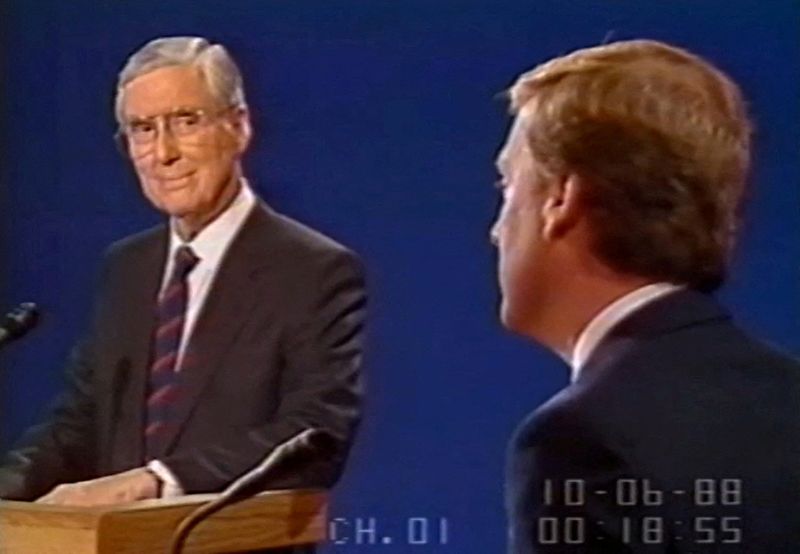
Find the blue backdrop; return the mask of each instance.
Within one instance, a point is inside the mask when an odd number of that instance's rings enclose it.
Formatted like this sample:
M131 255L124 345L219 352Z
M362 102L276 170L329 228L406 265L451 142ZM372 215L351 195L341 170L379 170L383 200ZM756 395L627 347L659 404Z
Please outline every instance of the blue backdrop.
M747 226L732 279L722 294L744 325L759 335L800 352L800 320L798 316L800 88L800 7L792 0L560 1L370 0L106 2L81 0L10 0L3 15L3 147L0 174L7 186L2 194L3 306L33 298L48 313L41 330L2 354L2 446L6 446L42 414L60 383L63 359L85 321L97 261L106 244L159 220L140 196L132 172L113 146L112 96L116 74L125 58L146 40L161 35L200 34L227 45L242 66L257 135L246 168L256 188L272 205L350 245L367 260L371 292L371 321L367 373L369 393L364 424L333 509L340 552L488 554L503 550L502 481L505 443L517 421L566 382L566 367L538 347L505 334L497 323L494 254L486 238L497 202L492 161L508 123L505 102L496 97L518 73L552 56L611 39L650 37L680 44L713 60L744 86L759 132ZM447 537L442 537L438 518L447 518Z

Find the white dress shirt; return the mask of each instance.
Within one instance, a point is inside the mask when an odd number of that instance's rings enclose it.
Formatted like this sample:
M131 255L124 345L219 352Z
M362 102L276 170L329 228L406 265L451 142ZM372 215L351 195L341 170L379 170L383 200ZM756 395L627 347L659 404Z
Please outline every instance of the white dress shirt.
M255 196L246 181L243 181L240 191L228 207L215 219L204 228L188 243L183 241L177 233L175 221L171 221L170 241L160 293L165 289L174 265L175 252L182 246L190 247L199 260L188 276L188 302L175 370L180 371L181 363L187 344L223 259L232 242L257 202ZM161 497L168 498L182 495L184 492L178 480L169 468L159 460L153 460L146 466L163 482Z
M671 283L659 282L640 287L621 297L605 307L592 319L579 335L571 356L571 381L575 382L588 359L600 343L615 325L634 312L657 299L683 287Z

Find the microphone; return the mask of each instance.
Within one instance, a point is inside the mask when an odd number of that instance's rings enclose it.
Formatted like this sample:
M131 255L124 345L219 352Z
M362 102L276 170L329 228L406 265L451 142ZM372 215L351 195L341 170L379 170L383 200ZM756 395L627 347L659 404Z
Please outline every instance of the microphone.
M205 519L229 505L252 496L253 487L263 480L281 466L289 461L296 461L298 456L307 455L326 455L334 452L337 440L329 433L320 429L311 428L303 431L273 449L262 462L229 485L217 498L199 507L182 520L173 534L168 552L172 554L180 554L191 531Z
M22 303L17 308L6 314L0 323L0 348L13 341L23 336L34 327L35 327L39 320L39 310L35 303Z

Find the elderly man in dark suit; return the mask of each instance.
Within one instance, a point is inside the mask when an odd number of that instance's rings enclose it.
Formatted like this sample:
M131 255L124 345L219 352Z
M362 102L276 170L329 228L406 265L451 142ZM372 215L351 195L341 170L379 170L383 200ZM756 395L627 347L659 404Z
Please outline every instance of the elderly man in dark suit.
M497 160L505 202L491 233L498 247L503 324L532 338L557 353L571 366L571 384L538 409L520 425L510 445L506 491L510 526L510 553L565 552L793 552L800 546L800 363L744 333L710 294L723 281L733 245L749 161L751 129L739 87L709 63L684 50L652 41L630 41L581 50L546 63L521 76L510 91L516 121Z
M132 56L120 74L116 106L122 145L131 159L146 197L170 222L112 245L104 261L91 329L75 352L68 373L68 387L46 423L30 431L0 465L0 497L72 505L97 505L180 494L219 491L260 461L277 445L307 428L322 429L334 438L335 447L324 456L312 457L264 487L332 486L341 472L360 413L360 373L365 293L359 260L348 249L271 209L256 197L242 174L241 160L250 140L251 128L239 70L224 48L200 38L178 37L153 40Z

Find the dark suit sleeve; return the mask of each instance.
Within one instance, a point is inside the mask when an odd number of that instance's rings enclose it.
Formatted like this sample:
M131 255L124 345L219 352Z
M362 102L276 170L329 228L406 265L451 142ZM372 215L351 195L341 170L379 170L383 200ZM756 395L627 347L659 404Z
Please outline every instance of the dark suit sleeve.
M94 347L99 312L104 301L111 265L109 252L104 262L98 280L97 294L92 315L92 323L86 338L73 349L66 368L66 384L62 393L58 396L43 423L28 430L19 442L4 457L0 466L0 498L16 500L34 500L59 484L75 482L95 477L98 456L97 439L97 409L94 388L96 384Z
M616 489L620 481L631 480L641 485L642 479L630 471L630 466L620 448L612 447L599 430L599 426L584 414L562 409L537 414L521 427L510 446L507 491L507 507L510 523L509 554L634 552L648 553L679 552L668 536L661 537L656 544L644 544L641 538L643 517L660 515L637 502L629 507L619 502Z
M95 409L91 390L92 384L92 366L85 346L81 345L74 349L67 373L67 385L65 391L59 396L46 422L31 429L5 458L0 469L0 498L15 500L32 500L46 493L58 484L83 480L92 477L95 447L94 418Z
M282 442L308 428L320 428L335 437L336 447L326 456L313 458L301 465L294 465L263 485L270 488L330 487L339 476L360 415L361 387L360 371L366 296L362 269L356 257L348 251L338 250L328 253L316 264L304 290L304 300L294 309L283 340L283 366L280 383L280 405L274 417L268 422L199 448L190 449L162 458L162 462L173 472L186 493L218 491L261 461L269 451Z

